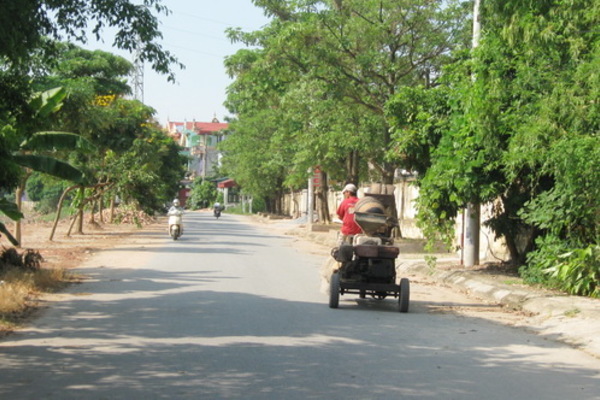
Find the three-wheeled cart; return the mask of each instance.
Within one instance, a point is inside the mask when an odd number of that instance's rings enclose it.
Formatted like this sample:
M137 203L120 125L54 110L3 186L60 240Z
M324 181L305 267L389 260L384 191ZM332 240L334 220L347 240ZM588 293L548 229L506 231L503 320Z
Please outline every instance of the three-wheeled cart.
M394 210L394 196L382 194L367 194L355 206L355 221L361 228L364 234L354 236L352 244L344 243L332 250L332 255L338 262L338 267L333 272L330 278L330 287L329 308L338 308L340 295L349 294L358 294L360 298L372 297L381 300L391 296L398 299L398 307L400 312L408 312L410 292L410 284L408 278L401 278L397 283L396 268L396 260L399 254L399 248L393 245L392 231L397 225L397 220L390 210Z

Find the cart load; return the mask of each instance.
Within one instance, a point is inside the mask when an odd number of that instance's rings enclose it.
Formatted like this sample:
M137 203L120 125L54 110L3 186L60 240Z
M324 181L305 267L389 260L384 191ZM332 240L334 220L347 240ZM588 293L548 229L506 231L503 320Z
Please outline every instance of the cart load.
M407 313L409 298L409 282L407 278L403 278L396 285L396 259L399 254L399 248L393 245L392 231L398 226L395 210L395 203L394 196L390 194L376 194L368 193L356 203L354 210L355 221L361 229L364 234L355 235L351 244L344 244L331 250L332 256L339 262L339 266L332 275L330 281L330 308L338 308L340 294L353 293L359 294L360 298L368 296L381 300L389 296L399 297L399 311Z

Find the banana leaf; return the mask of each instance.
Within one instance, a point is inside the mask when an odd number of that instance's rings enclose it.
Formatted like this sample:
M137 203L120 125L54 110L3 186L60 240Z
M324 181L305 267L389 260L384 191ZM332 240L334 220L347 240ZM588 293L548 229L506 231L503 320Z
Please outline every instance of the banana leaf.
M24 167L26 167L39 172L45 173L58 178L68 180L77 183L83 183L85 176L80 170L63 161L51 157L29 154L23 155L14 155L13 160L18 164Z
M3 198L0 198L0 211L11 219L15 221L17 221L24 217L23 216L23 215L19 210L16 204L7 200Z
M32 109L35 110L39 117L44 118L57 111L62 107L64 98L66 97L67 93L65 89L61 87L57 87L37 94L30 100L29 104Z
M74 133L57 131L44 131L40 132L37 132L33 135L21 145L21 149L27 151L60 150L76 150L92 151L95 147L90 141L83 137Z
M23 214L19 211L17 205L5 199L0 198L0 212L8 216L11 220L17 221L23 218ZM0 223L0 233L4 234L7 238L14 246L18 246L19 242L14 238L3 223Z
M19 242L12 236L3 223L0 223L0 233L3 233L7 238L14 246L18 246L19 244Z

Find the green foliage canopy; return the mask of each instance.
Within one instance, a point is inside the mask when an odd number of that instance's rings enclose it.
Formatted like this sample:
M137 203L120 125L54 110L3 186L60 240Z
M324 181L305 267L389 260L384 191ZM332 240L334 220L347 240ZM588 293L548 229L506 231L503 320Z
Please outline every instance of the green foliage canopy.
M492 215L486 222L497 234L505 239L513 261L518 264L527 263L522 271L535 279L560 278L566 289L578 293L592 293L598 283L580 283L582 259L586 256L587 264L598 265L596 248L599 240L600 193L598 188L600 111L597 100L600 96L600 43L597 28L600 17L600 8L597 2L589 0L560 2L556 1L527 2L491 0L485 2L482 15L483 35L480 46L473 52L473 57L464 57L445 71L441 81L447 88L439 92L439 103L417 93L415 103L401 93L387 106L398 131L394 157L409 149L408 160L420 170L419 219L428 233L443 232L450 235L453 219L465 204L493 202ZM563 265L559 271L551 265Z
M169 79L173 80L174 76L171 68L173 64L178 64L177 59L158 42L163 37L158 28L159 24L157 15L168 14L169 10L160 0L144 0L140 3L127 0L25 0L17 2L9 0L1 0L0 5L2 12L0 16L0 60L12 67L29 64L34 55L42 53L49 57L56 49L54 40L67 39L85 43L89 32L99 40L103 38L104 28L111 27L116 29L113 44L117 48L125 50L140 50L142 60L148 62L155 71L168 75Z
M227 59L226 66L235 83L229 87L227 105L239 120L232 123L232 134L224 145L226 152L225 162L237 182L254 194L282 189L282 185L292 188L305 182L308 170L318 164L335 179L357 181L361 172L366 179L367 164L373 167L373 179L391 181L398 162L385 158L385 149L391 145L390 127L384 113L386 103L400 87L418 85L432 86L442 66L449 61L448 50L465 45L468 30L463 26L468 11L458 2L378 1L255 1L273 20L261 31L249 33L233 30L229 32L232 39L257 47L253 50L242 50Z

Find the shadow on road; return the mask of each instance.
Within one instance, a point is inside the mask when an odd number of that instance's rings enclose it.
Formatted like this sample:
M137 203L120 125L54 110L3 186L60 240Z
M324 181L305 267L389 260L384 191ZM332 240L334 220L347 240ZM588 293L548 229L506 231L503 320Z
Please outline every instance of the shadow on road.
M104 268L87 270L94 294L72 291L67 299L57 303L49 312L63 316L59 324L41 324L31 331L17 334L1 347L0 394L1 398L35 398L40 388L27 385L27 374L37 377L36 385L47 383L61 388L60 393L48 393L48 398L144 398L161 399L184 398L228 398L317 399L360 398L475 398L474 393L489 392L488 398L516 398L514 388L521 386L536 388L547 383L549 374L561 393L580 393L577 398L592 398L590 393L581 392L581 387L598 385L598 371L559 364L549 365L535 361L540 350L559 346L548 342L522 343L512 329L492 324L473 324L451 315L438 315L432 326L426 304L414 304L414 313L398 314L394 302L357 301L358 306L331 310L323 303L301 302L235 292L204 290L207 284L216 280L237 279L233 276L215 275L215 271L168 271L117 269L106 281Z

